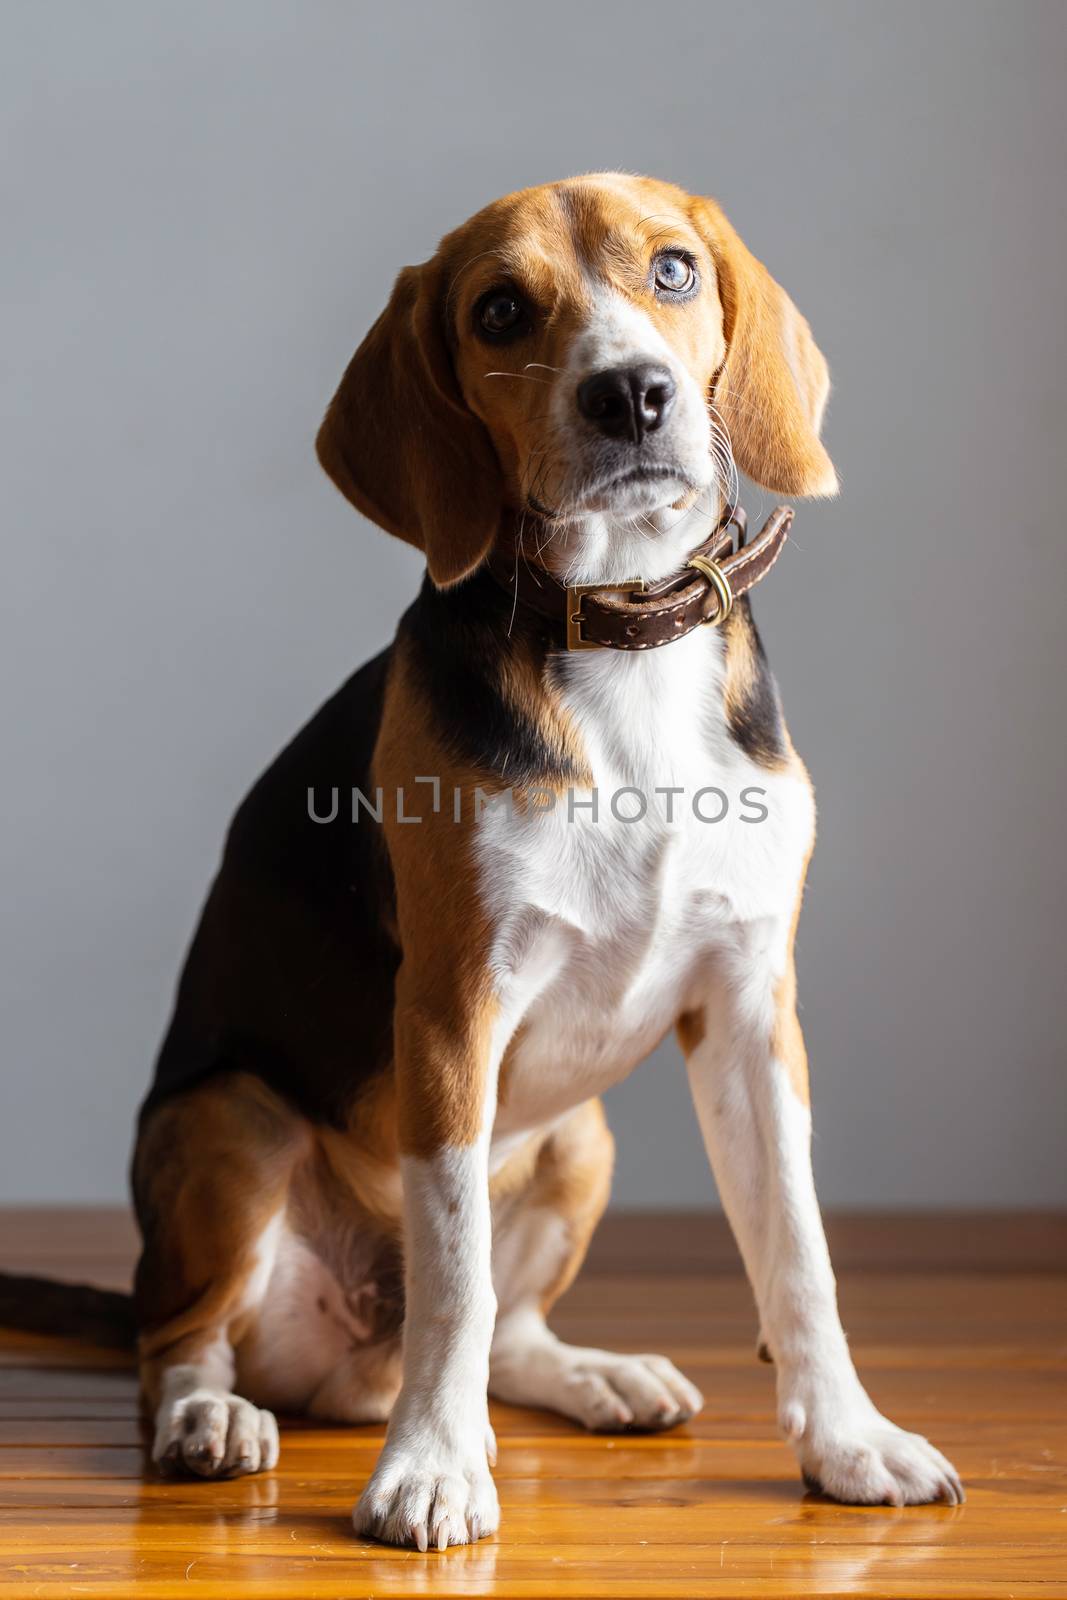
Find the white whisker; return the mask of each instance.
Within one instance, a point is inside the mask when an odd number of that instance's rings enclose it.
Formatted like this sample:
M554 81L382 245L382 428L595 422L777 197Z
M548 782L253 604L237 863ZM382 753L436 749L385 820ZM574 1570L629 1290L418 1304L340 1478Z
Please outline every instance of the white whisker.
M549 380L535 377L524 372L520 373L515 373L504 371L490 371L483 374L485 378L500 377L513 378L543 384L548 384Z

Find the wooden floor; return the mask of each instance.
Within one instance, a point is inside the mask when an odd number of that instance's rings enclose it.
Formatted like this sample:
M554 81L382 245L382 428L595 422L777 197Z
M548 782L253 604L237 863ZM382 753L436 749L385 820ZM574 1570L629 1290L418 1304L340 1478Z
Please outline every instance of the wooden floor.
M705 1390L708 1409L694 1424L660 1437L593 1437L546 1415L494 1405L503 1527L498 1537L443 1554L392 1551L355 1539L348 1514L379 1449L383 1430L284 1426L281 1465L266 1476L223 1483L163 1483L146 1467L134 1377L122 1357L28 1336L0 1335L0 1595L62 1597L254 1597L517 1596L626 1597L859 1596L1067 1597L1067 1283L1053 1272L1063 1228L1036 1221L993 1225L855 1223L839 1227L843 1312L859 1365L877 1402L899 1422L928 1433L958 1464L968 1489L966 1506L904 1509L839 1507L804 1492L790 1453L774 1434L772 1369L756 1363L751 1303L717 1224L615 1222L587 1272L557 1312L556 1327L569 1339L670 1354ZM92 1213L0 1214L0 1265L122 1285L128 1278L133 1239L126 1219Z

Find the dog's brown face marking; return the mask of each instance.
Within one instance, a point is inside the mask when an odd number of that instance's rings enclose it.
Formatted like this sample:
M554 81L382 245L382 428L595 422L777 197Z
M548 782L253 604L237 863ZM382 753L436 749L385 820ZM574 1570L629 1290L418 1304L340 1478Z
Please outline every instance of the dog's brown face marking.
M521 508L537 487L537 499L555 500L569 465L563 427L580 423L569 392L584 373L576 345L603 305L618 299L646 317L701 395L709 391L724 354L723 315L713 258L689 214L691 202L673 187L630 177L582 178L519 193L496 202L446 239L442 248L448 265L447 326L458 381L467 405L484 424L500 462L509 500ZM509 301L516 321L505 324Z
M826 364L790 298L751 255L714 202L651 179L603 173L518 192L493 203L444 239L432 260L401 272L389 304L351 361L318 435L319 460L344 494L381 526L425 550L431 579L444 588L471 574L494 543L507 510L533 510L573 529L604 513L613 527L687 504L737 466L765 488L789 494L833 494L837 478L817 435L829 386ZM613 379L620 387L592 398L593 379Z

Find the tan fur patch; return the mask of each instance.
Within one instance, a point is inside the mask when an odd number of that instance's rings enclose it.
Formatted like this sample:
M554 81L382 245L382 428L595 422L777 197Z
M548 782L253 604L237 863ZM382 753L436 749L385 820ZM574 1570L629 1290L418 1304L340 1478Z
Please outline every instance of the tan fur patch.
M399 1237L402 1219L401 1191L399 1178L396 1081L393 1071L382 1073L354 1103L344 1131L320 1125L315 1129L320 1154L333 1179L340 1186L353 1210L371 1220L384 1234Z
M489 971L490 927L477 887L473 854L475 789L493 792L493 782L460 766L435 734L400 647L388 688L374 764L374 780L390 796L402 789L411 797L419 793L414 779L429 772L439 777L444 800L438 813L425 806L420 824L401 823L387 805L384 822L396 889L397 923L404 956L395 985L395 1065L399 1150L425 1158L445 1146L473 1144L483 1129L491 1032L497 1006ZM458 788L462 798L460 823L454 822L451 796Z
M614 1159L614 1142L599 1099L592 1099L579 1106L553 1133L541 1148L526 1204L553 1209L566 1223L571 1250L553 1281L542 1290L541 1305L545 1312L575 1279L595 1228L608 1202Z
M776 1020L772 1037L772 1049L775 1057L783 1063L794 1092L807 1105L810 1100L808 1061L802 1032L796 1012L796 978L793 963L790 958L789 969L775 989Z
M681 1014L676 1021L676 1030L681 1049L687 1057L695 1051L703 1041L706 1035L706 1016L703 1006Z
M807 872L814 846L813 841L802 867L788 940L786 969L775 990L775 1020L772 1036L772 1052L783 1064L794 1092L807 1105L810 1101L808 1063L806 1049L796 1009L797 983L794 948Z
M567 787L592 786L593 778L584 744L560 694L546 692L545 676L553 671L552 658L546 663L528 642L514 640L501 665L499 684L502 700L528 725L536 729L549 758L549 767L559 772L558 781L546 776L539 780L537 787L562 792ZM515 794L516 809L522 809L528 802L528 795L519 787ZM508 775L505 771L502 776L505 783Z
M735 730L749 724L753 706L757 703L760 680L760 668L751 618L740 607L736 607L722 628L725 647L725 671L723 685L723 701L728 723ZM784 720L781 716L776 722L774 732L782 739L781 748L777 751L761 747L760 730L752 730L754 736L749 753L763 766L771 770L781 770L793 760L795 754Z

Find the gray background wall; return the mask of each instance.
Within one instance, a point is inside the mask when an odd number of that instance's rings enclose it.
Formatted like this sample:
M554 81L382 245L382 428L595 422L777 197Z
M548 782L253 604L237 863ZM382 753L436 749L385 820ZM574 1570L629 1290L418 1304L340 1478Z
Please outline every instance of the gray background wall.
M818 1172L824 1199L837 1205L1038 1204L1065 1201L1063 733L1065 536L1057 508L1064 435L1064 58L1067 12L1060 3L716 3L369 4L101 0L0 10L3 544L0 647L3 1071L0 1083L0 1198L26 1200L121 1197L132 1115L168 1008L173 980L231 811L255 773L357 661L381 647L419 577L419 560L353 515L315 467L312 434L336 378L404 262L425 258L441 232L501 191L591 168L641 169L714 194L810 317L837 382L826 434L845 486L839 503L802 510L793 545L757 605L797 742L818 783L822 827L799 944L804 1020L814 1060ZM711 1203L711 1188L673 1043L610 1098L621 1147L616 1197L633 1205Z

